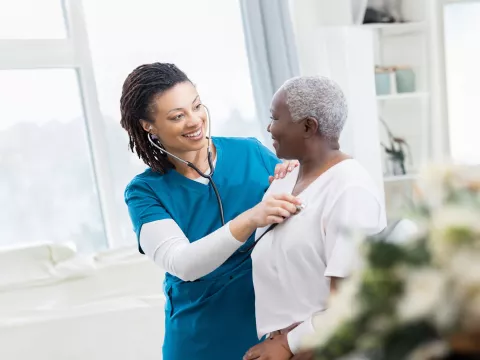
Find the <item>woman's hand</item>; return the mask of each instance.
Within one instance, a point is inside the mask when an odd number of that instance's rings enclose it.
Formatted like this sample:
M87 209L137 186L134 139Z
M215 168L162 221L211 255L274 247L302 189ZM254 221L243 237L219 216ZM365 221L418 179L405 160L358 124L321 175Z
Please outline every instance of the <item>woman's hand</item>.
M290 350L288 343L286 334L282 334L284 335L279 335L271 339L268 339L257 345L248 350L242 360L252 360L256 359L261 360L286 360L291 359L293 355Z
M289 194L278 194L269 196L253 208L249 210L249 218L255 228L259 228L276 223L281 223L297 212L297 206L301 206L301 201L297 198Z
M289 172L293 171L293 169L299 166L299 164L298 160L285 160L284 162L276 165L274 173L274 176L269 176L269 183L271 183L276 179L281 179L285 177Z
M242 213L230 222L230 232L235 239L241 242L245 242L256 229L269 225L282 222L297 212L297 206L301 206L301 201L290 194L277 194L268 197L254 207Z

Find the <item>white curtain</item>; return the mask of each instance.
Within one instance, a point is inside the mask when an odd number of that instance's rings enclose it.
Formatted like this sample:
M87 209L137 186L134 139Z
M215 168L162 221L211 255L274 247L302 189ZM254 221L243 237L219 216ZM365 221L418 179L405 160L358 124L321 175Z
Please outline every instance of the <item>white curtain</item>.
M287 79L300 74L294 36L293 26L290 15L288 0L241 0L241 6L245 37L253 88L259 120L265 132L269 121L271 100L274 93Z

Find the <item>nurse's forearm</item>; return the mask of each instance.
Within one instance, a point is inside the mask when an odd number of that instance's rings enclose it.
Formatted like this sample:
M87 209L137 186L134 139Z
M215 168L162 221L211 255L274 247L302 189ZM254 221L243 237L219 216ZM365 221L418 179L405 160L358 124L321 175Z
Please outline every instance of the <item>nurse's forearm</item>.
M229 227L230 225L230 231L233 237L240 242L245 243L248 239L257 228L252 220L248 210L238 216L230 222Z
M235 239L230 230L230 223L210 234L200 239L191 242L173 220L168 219L151 222L143 225L140 234L140 244L144 252L148 256L158 265L169 273L185 281L193 281L206 275L215 270L227 260L243 243Z
M241 214L221 228L210 234L200 239L188 239L178 225L171 219L159 220L144 224L140 232L140 245L144 252L166 271L185 281L193 281L210 273L224 263L253 233L257 228L265 226L275 222L281 222L296 211L295 203L300 201L290 195L284 194L282 195L273 195L254 207Z

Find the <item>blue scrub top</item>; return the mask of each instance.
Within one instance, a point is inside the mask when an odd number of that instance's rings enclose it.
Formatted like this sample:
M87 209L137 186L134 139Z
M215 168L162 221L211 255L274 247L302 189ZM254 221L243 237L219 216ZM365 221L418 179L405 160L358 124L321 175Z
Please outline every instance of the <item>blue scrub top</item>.
M254 241L253 233L249 240L223 264L211 273L193 282L187 282L167 273L164 284L164 290L167 300L165 310L165 335L163 347L163 360L216 360L219 359L240 360L247 350L258 342L255 319L254 300L250 253L240 252ZM149 169L136 176L126 188L125 196L133 226L138 238L143 224L156 220L173 219L183 231L189 240L193 242L213 232L222 226L216 197L212 187L187 178L172 169L163 176ZM230 221L241 213L259 203L269 185L268 176L273 174L275 166L279 163L278 158L257 140L252 138L212 138L217 151L216 169L213 178L218 188L224 206L225 222Z

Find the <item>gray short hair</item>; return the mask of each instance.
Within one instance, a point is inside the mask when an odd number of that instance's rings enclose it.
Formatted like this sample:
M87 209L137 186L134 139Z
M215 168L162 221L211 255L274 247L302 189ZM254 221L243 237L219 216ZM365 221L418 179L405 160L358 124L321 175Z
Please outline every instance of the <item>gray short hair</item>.
M304 76L302 77L297 77L287 80L282 87L286 94L286 101L293 121L299 121L308 117L314 117L319 123L319 131L328 139L334 140L339 138L348 114L348 108L346 98L339 85L329 78L321 76Z

